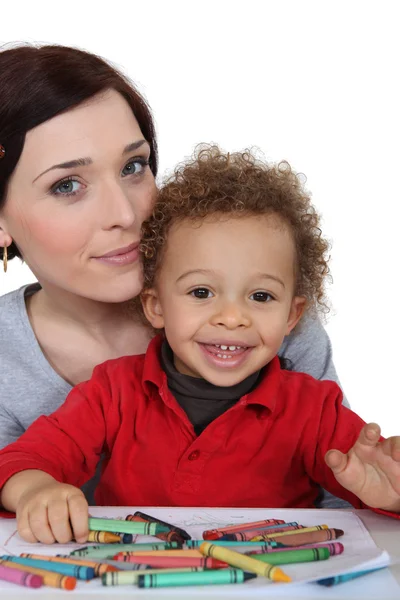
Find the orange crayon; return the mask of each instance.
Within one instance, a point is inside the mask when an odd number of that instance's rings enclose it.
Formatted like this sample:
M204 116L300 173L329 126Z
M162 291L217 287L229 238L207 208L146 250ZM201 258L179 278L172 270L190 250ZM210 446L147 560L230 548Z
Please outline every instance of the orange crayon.
M89 542L106 543L104 544L113 543L121 543L121 537L115 533L102 531L89 531L88 537L87 541Z

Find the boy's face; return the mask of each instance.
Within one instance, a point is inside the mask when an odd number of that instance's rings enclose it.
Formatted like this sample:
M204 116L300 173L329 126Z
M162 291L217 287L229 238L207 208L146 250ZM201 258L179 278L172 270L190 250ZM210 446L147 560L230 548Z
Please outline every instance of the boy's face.
M256 216L233 218L224 215L221 220L208 221L197 224L186 220L171 227L155 289L144 292L143 303L147 317L154 327L163 328L174 355L175 368L181 373L202 378L218 386L230 386L238 383L265 365L277 354L285 335L289 334L300 318L305 306L305 298L294 297L294 278L295 256L292 238L287 228L275 216Z

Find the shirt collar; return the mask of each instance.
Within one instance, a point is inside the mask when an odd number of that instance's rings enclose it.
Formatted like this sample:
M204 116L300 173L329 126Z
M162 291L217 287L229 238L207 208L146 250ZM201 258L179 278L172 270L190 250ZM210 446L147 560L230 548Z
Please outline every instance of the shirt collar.
M278 394L281 381L281 369L278 355L272 359L272 360L264 369L264 375L260 380L259 385L251 392L242 397L240 401L243 404L259 404L271 410L275 409L277 393ZM149 383L155 385L158 389L163 388L166 384L167 378L165 373L162 369L160 360L161 348L164 339L164 334L159 334L151 340L145 356L142 380L143 387L148 389Z

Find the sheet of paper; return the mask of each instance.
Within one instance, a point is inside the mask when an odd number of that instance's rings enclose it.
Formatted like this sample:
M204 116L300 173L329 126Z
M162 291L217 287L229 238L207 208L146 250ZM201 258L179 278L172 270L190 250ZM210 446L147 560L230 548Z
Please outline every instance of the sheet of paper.
M335 598L337 593L336 588L327 589L312 583L304 583L354 570L363 570L387 565L390 561L388 554L377 547L361 520L353 512L336 510L264 509L173 508L143 508L139 509L185 529L195 538L201 540L203 531L229 524L237 524L271 518L282 519L286 521L298 521L303 525L310 526L326 523L329 527L343 529L346 533L340 540L346 548L342 555L332 557L326 561L282 566L283 570L292 577L293 584L277 584L260 577L242 585L220 586L207 586L207 596L209 600L213 597L233 597L237 598L262 595L287 596L295 592L299 596ZM50 546L28 544L19 537L15 529L15 521L1 520L0 525L0 548L1 554L19 555L23 552L46 554L69 554L78 544ZM355 598L354 592L356 585L359 592L361 585L366 598L378 597L384 582L385 598L400 597L400 587L387 569L340 586L340 597L346 597L342 592L353 589L353 595L348 597ZM117 507L93 507L89 510L92 516L124 519L126 515L134 512L137 508ZM142 590L135 588L135 597L143 595L157 597L166 596L187 597L188 588L175 588L160 590ZM87 584L79 581L78 587L81 592L100 595L110 592L110 588L102 587L99 579ZM132 594L132 587L112 588L113 594L118 595ZM204 594L205 588L190 588L190 598ZM15 589L13 585L0 582L0 590ZM148 541L157 539L149 536L137 536L136 541ZM35 594L27 589L27 594Z

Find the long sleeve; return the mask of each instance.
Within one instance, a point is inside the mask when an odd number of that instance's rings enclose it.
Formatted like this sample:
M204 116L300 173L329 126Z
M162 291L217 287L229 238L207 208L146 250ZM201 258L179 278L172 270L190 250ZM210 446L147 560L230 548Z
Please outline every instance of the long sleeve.
M38 418L19 439L0 451L0 489L13 474L27 469L39 469L49 474L59 481L79 487L93 475L104 446L106 437L106 419L112 396L109 388L109 384L101 366L95 369L91 380L80 385L73 389L62 406L48 417L44 416Z

